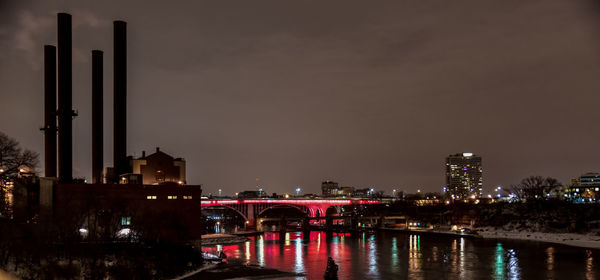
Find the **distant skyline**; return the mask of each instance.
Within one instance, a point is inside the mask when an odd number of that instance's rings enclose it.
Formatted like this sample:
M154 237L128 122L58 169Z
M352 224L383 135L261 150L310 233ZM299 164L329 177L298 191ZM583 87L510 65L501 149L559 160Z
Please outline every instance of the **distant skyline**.
M138 156L159 147L166 153L186 159L188 184L204 184L204 192L215 194L220 187L227 196L260 183L266 192L291 193L300 185L305 193L320 193L320 182L329 178L343 186L372 187L391 193L393 188L410 192L443 190L446 155L469 152L482 156L484 195L497 186L513 184L530 175L553 176L564 184L585 172L600 172L600 130L596 129L600 116L600 22L594 1L532 0L485 1L467 0L458 3L439 0L374 2L354 1L181 1L173 3L140 1L63 1L0 1L0 131L18 140L22 146L39 152L43 164L43 136L39 130L43 122L43 44L56 44L56 12L67 12L73 15L73 104L80 114L73 122L75 176L91 179L91 49L104 50L104 165L112 166L112 20L128 21L128 154Z

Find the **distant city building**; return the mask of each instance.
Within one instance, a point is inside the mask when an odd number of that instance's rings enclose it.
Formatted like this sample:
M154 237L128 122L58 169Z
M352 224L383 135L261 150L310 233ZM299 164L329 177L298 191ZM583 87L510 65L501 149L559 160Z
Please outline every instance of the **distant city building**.
M600 173L585 173L578 177L571 180L571 184L564 191L564 196L576 202L597 202L600 195Z
M322 196L326 196L324 197L331 196L335 197L346 196L352 196L354 192L355 188L353 187L340 187L338 183L336 182L331 181L327 180L327 181L322 182Z
M261 197L263 192L259 191L249 190L245 191L244 191L237 193L237 197L240 199L258 198Z
M358 189L354 190L354 191L352 195L354 197L370 197L372 194L372 192L370 188L361 188L363 189Z
M143 184L150 185L169 183L186 184L186 166L185 161L181 158L175 158L163 152L157 147L155 153L146 156L145 151L142 153L142 157L135 159L131 159L131 169L133 174L141 174L141 178L127 174L121 176L121 183L128 183L124 181L134 181L132 183L140 183L139 180L142 180Z
M463 153L448 156L446 159L446 186L444 190L449 196L452 196L457 199L466 199L470 198L474 195L479 198L482 194L482 161L481 157L470 153Z
M331 180L327 180L323 182L321 187L322 189L322 195L325 196L336 196L338 195L339 185L337 182L329 181Z
M353 187L341 187L338 192L339 195L346 196L352 196L353 192L354 194L355 188Z

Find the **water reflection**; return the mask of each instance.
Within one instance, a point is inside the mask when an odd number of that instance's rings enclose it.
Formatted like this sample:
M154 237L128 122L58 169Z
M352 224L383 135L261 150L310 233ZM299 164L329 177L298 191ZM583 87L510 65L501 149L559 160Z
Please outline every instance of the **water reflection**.
M547 254L546 263L546 271L547 269L546 278L549 279L553 279L554 277L554 248L552 247L548 247L546 250L546 256Z
M280 240L278 232L255 237L251 237L251 241L235 245L207 247L202 249L212 253L222 249L231 258L240 258L248 263L277 268L282 270L307 274L313 277L301 277L297 279L320 279L326 269L327 257L331 256L339 266L339 279L529 279L533 278L560 279L595 279L600 272L593 256L600 251L531 242L522 242L478 240L432 236L409 235L396 233L362 233L356 236L345 234L327 235L321 232L312 232L304 239L302 233L286 233Z
M409 278L414 279L423 279L421 268L422 262L422 257L420 245L420 235L409 235L409 257L408 261L409 273Z
M460 238L460 242L459 261L459 276L461 279L465 279L465 251L464 253L465 240L464 238Z
M516 255L516 253L514 249L509 249L507 252L509 259L509 279L520 279L519 261Z
M257 252L258 265L263 266L265 265L265 260L264 251L265 253L264 246L264 240L263 236L258 236L258 240L256 243L257 248L258 246Z
M494 279L504 279L505 277L505 269L504 254L504 250L501 243L497 243L495 254L494 275Z
M303 257L304 259L304 254L302 248L302 239L298 238L295 241L295 266L294 271L297 273L303 273L304 271L304 262Z
M590 250L586 250L586 254L587 258L586 263L586 270L585 277L587 279L596 279L595 276L595 274L593 268L593 262L592 251Z
M250 249L250 241L246 241L248 242L245 242L245 258L247 263L251 262L250 261L251 254Z
M378 276L378 272L379 274L378 268L379 264L376 256L377 250L377 248L374 235L371 235L369 239L368 249L369 270L369 274L371 275Z
M397 237L392 237L392 242L391 261L391 270L394 272L398 272L399 257L398 252Z

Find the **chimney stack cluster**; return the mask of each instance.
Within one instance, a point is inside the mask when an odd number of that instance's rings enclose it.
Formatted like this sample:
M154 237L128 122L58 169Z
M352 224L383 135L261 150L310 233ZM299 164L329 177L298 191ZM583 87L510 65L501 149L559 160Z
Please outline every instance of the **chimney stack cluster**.
M44 46L44 128L45 164L45 177L58 177L59 183L73 183L72 124L72 118L77 115L72 107L72 24L71 15L66 13L58 13L58 48L50 45ZM114 171L115 178L108 179L115 181L119 175L128 172L128 167L126 147L126 45L126 21L114 21ZM102 183L103 157L103 52L99 50L92 50L92 183ZM58 135L58 175L57 172L57 133ZM56 101L58 87L58 108ZM58 65L58 76L56 70ZM58 128L56 123L58 118Z

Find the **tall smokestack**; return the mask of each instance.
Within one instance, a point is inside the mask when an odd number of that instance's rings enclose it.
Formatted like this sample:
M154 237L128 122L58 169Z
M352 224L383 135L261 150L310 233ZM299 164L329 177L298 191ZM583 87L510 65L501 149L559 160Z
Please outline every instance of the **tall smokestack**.
M56 177L57 151L56 110L56 47L51 45L45 45L44 48L44 129L44 141L45 163L45 177Z
M126 123L126 52L126 22L122 21L114 21L114 107L114 154L113 158L114 162L114 169L117 182L119 175L127 173L128 167L126 152L126 136L127 132Z
M92 183L97 184L102 183L103 157L103 52L99 50L92 50Z
M58 16L58 126L58 168L59 182L64 183L72 182L72 118L74 115L72 108L72 46L71 15L64 13L59 13Z

